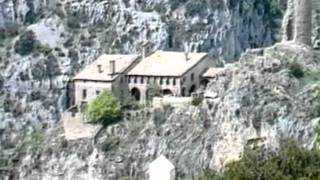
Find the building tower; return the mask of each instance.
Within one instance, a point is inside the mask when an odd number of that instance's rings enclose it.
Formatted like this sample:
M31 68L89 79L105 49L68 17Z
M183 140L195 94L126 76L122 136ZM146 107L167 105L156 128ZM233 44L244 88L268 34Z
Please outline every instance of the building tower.
M294 0L294 26L294 41L298 43L302 43L307 45L311 45L312 44L311 40L312 34L312 0Z

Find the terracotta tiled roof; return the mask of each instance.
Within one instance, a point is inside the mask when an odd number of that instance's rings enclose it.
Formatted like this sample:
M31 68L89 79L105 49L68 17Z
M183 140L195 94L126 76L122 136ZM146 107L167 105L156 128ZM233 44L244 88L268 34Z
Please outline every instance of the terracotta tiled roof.
M212 78L215 77L220 74L225 72L225 69L224 68L220 68L214 67L215 68L210 68L201 76L206 77Z
M117 76L117 74L121 73L127 69L138 57L138 55L109 55L103 54L105 55L102 55L96 60L91 64L86 67L78 74L72 79L75 80L87 80L106 81L110 81L114 80ZM110 65L110 61L115 61L115 73L111 76ZM99 69L98 65L99 66L101 67L101 71L99 73Z
M208 55L206 54L208 53L188 53L188 61L184 52L176 52L160 51L156 51L155 53L145 58L134 67L128 74L130 75L153 76L180 76L182 75L199 62Z

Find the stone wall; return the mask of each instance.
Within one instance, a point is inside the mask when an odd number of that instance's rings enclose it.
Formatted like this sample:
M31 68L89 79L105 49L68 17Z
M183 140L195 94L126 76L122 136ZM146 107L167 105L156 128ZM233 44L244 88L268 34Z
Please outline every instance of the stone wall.
M153 107L157 108L158 107L168 106L179 107L191 105L193 97L156 97L154 98L153 99Z

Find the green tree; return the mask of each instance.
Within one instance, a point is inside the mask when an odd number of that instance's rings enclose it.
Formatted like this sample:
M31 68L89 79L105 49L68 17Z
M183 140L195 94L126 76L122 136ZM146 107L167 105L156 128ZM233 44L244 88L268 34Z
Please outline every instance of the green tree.
M92 123L101 123L107 126L120 120L122 111L121 108L120 101L109 91L104 91L99 95L91 102L90 102L88 107L87 112Z
M28 31L24 33L15 44L14 46L15 52L23 56L31 54L36 46L37 41L35 37L35 35L33 31Z

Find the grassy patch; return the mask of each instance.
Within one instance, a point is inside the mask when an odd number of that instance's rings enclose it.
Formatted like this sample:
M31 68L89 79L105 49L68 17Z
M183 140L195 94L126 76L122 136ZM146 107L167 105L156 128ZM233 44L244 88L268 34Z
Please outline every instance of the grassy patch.
M320 72L306 72L303 79L306 84L312 84L320 81Z

